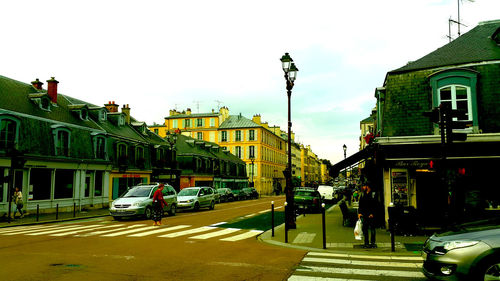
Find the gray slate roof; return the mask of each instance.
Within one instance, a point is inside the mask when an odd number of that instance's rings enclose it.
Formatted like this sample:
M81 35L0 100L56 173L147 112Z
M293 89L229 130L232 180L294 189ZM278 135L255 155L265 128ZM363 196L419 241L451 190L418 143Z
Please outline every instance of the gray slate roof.
M499 42L500 20L483 22L468 32L451 42L421 58L393 71L388 73L397 73L446 66L450 66L471 63L476 63L496 60L500 60L500 49ZM491 36L496 35L496 41Z
M219 129L227 129L246 128L254 128L263 127L249 119L244 117L241 115L230 115L228 119L226 119L221 125L220 123Z
M213 117L217 117L220 115L217 113L196 113L192 114L179 114L171 116L165 117L165 119L169 119L184 118L194 118Z

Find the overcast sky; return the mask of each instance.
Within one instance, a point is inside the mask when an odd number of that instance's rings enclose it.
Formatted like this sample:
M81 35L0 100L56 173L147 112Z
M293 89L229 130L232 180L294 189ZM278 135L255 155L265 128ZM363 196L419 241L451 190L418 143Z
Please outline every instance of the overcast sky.
M319 157L335 163L343 159L342 145L346 143L348 156L359 150L360 121L368 116L375 105L374 90L383 85L385 74L448 43L448 19L457 19L457 0L404 0L292 1L265 0L241 1L196 0L190 1L109 1L103 0L69 1L17 0L0 2L0 26L3 32L0 47L0 75L28 83L38 77L44 82L54 76L59 82L59 92L98 105L113 101L120 105L129 103L133 117L149 124L163 123L170 109L184 110L190 107L194 113L210 112L220 106L228 107L231 115L241 114L248 118L259 113L263 120L287 130L287 102L284 77L279 58L288 51L299 69L292 95L292 127L298 142L309 145ZM460 1L461 32L466 32L482 21L500 19L500 0ZM456 37L458 28L454 24L451 34Z

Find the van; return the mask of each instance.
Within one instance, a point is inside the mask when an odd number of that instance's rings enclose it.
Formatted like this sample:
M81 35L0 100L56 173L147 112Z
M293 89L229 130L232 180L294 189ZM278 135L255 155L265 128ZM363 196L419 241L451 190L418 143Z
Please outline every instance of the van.
M323 200L333 200L334 196L334 187L332 186L320 185L317 189L317 190L320 194Z

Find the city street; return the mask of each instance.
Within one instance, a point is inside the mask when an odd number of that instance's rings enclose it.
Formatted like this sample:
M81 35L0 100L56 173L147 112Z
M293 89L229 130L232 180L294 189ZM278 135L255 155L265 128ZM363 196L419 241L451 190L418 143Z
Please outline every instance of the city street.
M53 224L4 228L0 230L0 257L2 264L0 271L3 280L247 280L285 280L305 255L307 251L278 247L259 242L255 237L263 231L217 227L226 222L255 217L269 209L273 199L277 206L282 206L284 197L269 197L255 200L217 204L215 210L202 210L198 212L180 212L174 217L165 217L161 227L153 227L151 221L135 220L114 221L111 217L107 217Z

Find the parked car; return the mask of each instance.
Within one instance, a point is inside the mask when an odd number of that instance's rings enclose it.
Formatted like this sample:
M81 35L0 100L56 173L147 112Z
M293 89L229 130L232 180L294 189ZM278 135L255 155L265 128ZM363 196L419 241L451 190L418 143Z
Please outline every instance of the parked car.
M255 188L247 187L249 188L243 188L242 191L245 192L245 195L247 199L258 199L259 197L259 195Z
M190 209L196 211L203 207L207 207L211 210L214 210L216 200L215 195L214 189L210 187L189 187L183 189L179 192L177 196L178 204L178 209Z
M310 188L306 188L300 187L302 188L296 188L294 194L294 201L295 206L298 210L307 211L312 211L319 212L321 209L321 204L322 202L320 193L316 190Z
M438 280L500 280L500 230L499 219L479 223L459 226L456 230L433 235L426 240L422 253L424 258L423 271L428 278Z
M110 214L114 219L118 219L128 217L143 216L147 219L151 219L152 211L153 194L158 189L159 183L154 184L143 184L129 188L124 194L112 202L110 208L109 207ZM177 207L177 195L175 189L166 183L162 192L167 205L163 209L171 215L175 215Z
M241 189L231 189L231 190L233 194L234 200L245 200L247 196L245 192Z
M215 199L216 204L217 203L220 203L221 202L220 195L215 188L211 187L210 187L213 191Z
M234 201L234 196L231 190L232 189L226 188L220 188L216 190L220 197L220 199L223 203L224 202Z
M320 194L323 200L327 200L330 201L334 199L335 192L334 191L334 187L332 186L331 186L322 185L318 186L317 190Z

